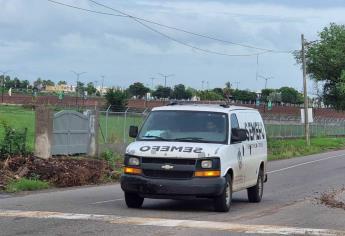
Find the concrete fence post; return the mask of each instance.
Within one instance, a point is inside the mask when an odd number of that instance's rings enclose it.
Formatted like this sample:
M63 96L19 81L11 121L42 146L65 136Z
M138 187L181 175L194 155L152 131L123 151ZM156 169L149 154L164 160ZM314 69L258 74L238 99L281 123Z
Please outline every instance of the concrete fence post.
M48 108L44 106L38 106L40 107L36 107L35 118L35 150L34 155L37 157L45 159L49 159L51 156L52 140L53 124L53 120L54 116L52 111Z
M98 132L99 130L99 113L98 109L96 109L90 114L89 119L90 140L90 142L88 152L88 156L93 156L91 157L98 156L99 148Z

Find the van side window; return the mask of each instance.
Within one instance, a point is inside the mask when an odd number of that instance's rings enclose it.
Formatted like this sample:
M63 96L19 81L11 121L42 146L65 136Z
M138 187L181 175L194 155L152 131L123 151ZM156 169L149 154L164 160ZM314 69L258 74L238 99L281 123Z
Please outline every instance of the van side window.
M238 120L236 114L231 114L230 121L231 119L231 129L234 128L239 128L239 125Z

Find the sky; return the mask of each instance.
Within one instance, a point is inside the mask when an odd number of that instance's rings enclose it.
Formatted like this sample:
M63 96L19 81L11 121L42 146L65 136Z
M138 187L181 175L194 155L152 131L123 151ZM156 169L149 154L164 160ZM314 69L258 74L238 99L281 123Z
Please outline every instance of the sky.
M87 72L79 77L84 83L93 82L100 86L104 74L104 86L126 87L135 82L141 82L150 88L154 77L153 86L164 85L164 78L158 74L174 74L167 79L167 86L173 86L180 83L196 89L222 87L229 81L236 87L256 91L265 87L265 80L256 76L273 77L268 82L268 87L273 88L288 86L302 90L302 72L291 53L267 53L255 56L263 50L243 47L199 37L147 23L155 32L148 29L131 18L85 12L63 6L44 0L0 0L0 71L10 70L9 75L33 81L39 77L43 79L50 79L54 81L65 80L72 84L76 84L76 76L70 71ZM95 1L129 14L166 25L231 42L279 51L290 51L300 49L302 32L311 41L317 39L318 33L332 22L339 24L345 24L345 1L304 0L259 1L253 0L129 0ZM114 14L118 13L100 6L88 0L55 0L60 2L91 10ZM251 56L229 56L207 53L195 48L229 55L253 55ZM309 93L312 93L313 82L309 81Z

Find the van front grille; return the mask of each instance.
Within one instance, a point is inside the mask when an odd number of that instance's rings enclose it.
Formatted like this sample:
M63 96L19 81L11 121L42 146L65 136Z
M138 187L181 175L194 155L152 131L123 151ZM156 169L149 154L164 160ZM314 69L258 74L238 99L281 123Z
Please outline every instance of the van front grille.
M150 170L144 169L143 172L144 175L148 177L155 178L175 179L188 179L193 177L194 172L190 171L178 171L160 170Z

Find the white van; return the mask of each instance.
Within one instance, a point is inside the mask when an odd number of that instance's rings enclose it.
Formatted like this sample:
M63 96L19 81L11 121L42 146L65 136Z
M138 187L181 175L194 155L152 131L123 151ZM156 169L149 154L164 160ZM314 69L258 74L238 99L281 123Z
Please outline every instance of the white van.
M233 192L247 189L249 202L260 202L263 194L263 186L267 179L266 171L267 155L267 140L263 121L260 114L257 110L244 107L221 105L169 105L162 107L154 108L145 121L140 130L134 126L130 127L129 135L135 138L135 142L131 143L126 150L124 164L124 173L121 177L121 186L125 194L125 200L128 207L133 208L141 207L145 198L166 198L170 199L201 198L213 198L215 210L223 212L229 211L231 204Z

